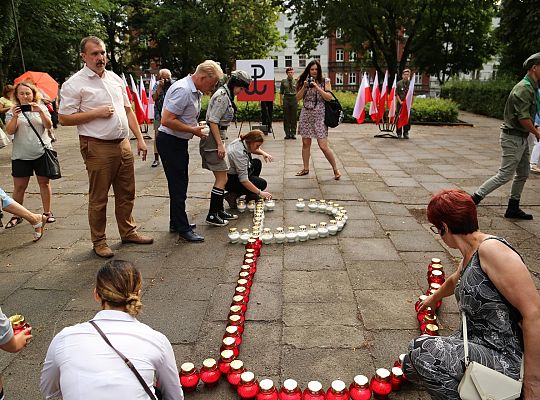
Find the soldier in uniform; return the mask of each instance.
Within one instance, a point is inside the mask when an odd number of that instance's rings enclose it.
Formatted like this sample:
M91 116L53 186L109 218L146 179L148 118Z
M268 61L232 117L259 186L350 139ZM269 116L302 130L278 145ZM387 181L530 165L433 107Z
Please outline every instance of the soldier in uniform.
M408 92L410 81L409 82L411 70L409 69L404 69L402 73L402 80L398 81L396 85L396 99L401 107L406 98ZM398 138L404 137L405 139L409 139L410 123L410 118L408 123L402 127L397 129L397 134Z
M247 72L239 70L232 72L230 77L226 84L218 88L211 98L207 110L206 121L210 129L208 137L200 142L200 152L202 159L202 167L213 172L215 179L215 183L211 191L210 206L206 221L209 225L222 226L228 225L228 220L239 218L237 216L224 211L223 201L225 194L225 186L227 182L227 172L229 168L228 160L226 156L224 141L226 138L226 132L228 127L235 117L237 108L234 102L234 97L238 95L242 90L249 88L251 81L251 77Z
M477 205L490 193L504 184L512 180L511 192L507 209L504 216L508 218L528 220L532 220L533 216L520 209L520 198L530 170L530 154L528 142L529 133L533 134L537 140L540 139L540 129L534 125L535 116L540 106L540 99L538 93L538 83L540 79L540 52L532 55L524 62L523 67L528 71L523 79L515 85L509 95L505 105L503 122L501 126L500 142L502 149L501 165L496 175L484 182L471 197Z
M296 89L297 81L294 77L294 71L292 67L286 67L287 78L281 81L280 90L280 105L283 110L283 120L285 135L285 139L296 139L297 119L297 112L298 102L296 98Z

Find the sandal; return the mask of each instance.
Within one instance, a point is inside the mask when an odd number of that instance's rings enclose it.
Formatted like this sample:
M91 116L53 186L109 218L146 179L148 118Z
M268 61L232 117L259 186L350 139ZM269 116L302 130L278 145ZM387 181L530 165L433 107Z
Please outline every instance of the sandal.
M299 171L296 174L296 176L304 176L309 174L309 170L303 169Z
M47 213L43 213L43 215L47 217L47 223L54 223L56 220L53 214L51 213L53 212L49 212Z
M23 219L22 217L13 216L6 225L5 228L7 229L12 228L16 226L21 223L22 223Z
M33 235L33 241L34 243L38 241L42 238L45 231L45 225L47 224L48 220L49 217L45 214L44 215L43 213L41 222L37 223L38 224L33 225L34 230Z
M334 180L340 180L341 176L341 174L339 170L334 170Z

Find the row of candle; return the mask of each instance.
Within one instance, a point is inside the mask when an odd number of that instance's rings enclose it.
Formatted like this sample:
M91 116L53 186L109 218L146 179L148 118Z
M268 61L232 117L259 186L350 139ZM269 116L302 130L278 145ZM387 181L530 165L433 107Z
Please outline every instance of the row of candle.
M420 296L415 304L415 310L417 314L417 319L419 323L420 332L424 335L438 336L439 334L438 318L437 320L436 312L442 304L442 301L438 301L435 306L435 309L428 307L420 311L420 307L427 298L430 295L434 294L441 286L445 280L445 276L441 260L437 258L432 258L432 259L428 266L427 279L429 287L426 292L426 293Z
M337 203L332 201L327 201L322 199L318 201L315 199L310 199L307 205L303 198L299 198L296 203L296 210L302 212L307 208L310 212L316 212L325 213L329 215L336 215L341 211L346 210L342 207Z
M246 203L246 201L244 200L238 200L237 203L237 207L238 211L242 213L246 211L246 210L249 211L254 212L258 203L263 204L264 210L269 211L273 211L275 207L275 200L271 199L270 199L262 201L261 199L259 202L254 201L256 200L251 200Z

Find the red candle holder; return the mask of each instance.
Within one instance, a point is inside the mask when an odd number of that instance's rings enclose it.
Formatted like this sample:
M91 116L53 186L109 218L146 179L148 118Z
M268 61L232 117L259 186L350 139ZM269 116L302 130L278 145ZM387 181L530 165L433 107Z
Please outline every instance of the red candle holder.
M387 369L379 368L376 372L375 376L371 379L370 383L370 387L372 391L375 398L380 400L387 399L392 390L391 381L390 383L391 378L390 373Z
M245 371L243 363L241 360L236 359L230 363L230 371L227 375L227 380L231 385L236 386L240 383L241 375Z
M226 350L230 350L233 352L234 358L238 357L239 353L239 349L234 338L230 337L226 337L222 340L222 344L220 348L220 352L222 352Z
M234 352L231 350L227 349L220 352L220 358L218 362L218 368L221 372L223 374L228 374L230 371L230 364L235 358Z
M433 269L428 279L428 282L429 284L434 283L441 285L444 283L445 279L443 276L443 272L442 271Z
M242 307L237 305L234 305L229 308L229 312L228 317L233 316L231 315L236 315L240 316L240 320L243 324L245 320L244 313L242 310Z
M397 367L402 368L404 357L405 359L406 354L400 354L397 360L394 362L393 367Z
M250 272L240 272L239 274L239 278L240 280L245 279L247 282L247 287L250 288L251 288L253 281L251 275L248 273Z
M334 380L331 384L331 385L327 392L326 397L327 400L349 400L349 395L348 391L344 382L340 380Z
M369 386L369 380L366 376L362 375L356 375L353 380L349 388L349 394L352 400L367 400L371 399L372 392Z
M182 364L180 368L180 382L184 391L187 392L191 392L195 390L198 384L199 380L199 373L195 367L193 363L188 362Z
M251 267L249 265L245 264L244 263L241 267L240 272L246 272L251 275Z
M432 267L432 268L431 272L435 271L439 271L442 272L443 279L445 277L445 273L442 265L440 264L434 264ZM429 279L429 274L428 277Z
M14 335L16 335L28 328L30 328L30 325L25 321L25 317L20 314L16 314L11 316L8 318L10 320L12 327ZM32 335L30 334L32 333L28 332L24 335Z
M391 371L391 380L390 382L392 387L392 391L399 391L403 382L403 373L401 368L399 367L393 367Z
M245 254L244 255L244 263L248 265L250 264L249 262L256 264L256 258L254 253L247 253Z
M423 334L425 334L431 336L437 336L439 335L438 331L439 329L437 325L433 324L427 324L424 329Z
M428 296L424 295L420 295L416 303L415 304L415 311L418 313L422 302L426 300Z
M240 316L236 315L232 315L228 317L228 325L226 326L236 326L238 331L239 336L240 335L243 333L244 329L243 320L242 322Z
M201 369L200 376L201 381L207 386L209 387L216 386L221 376L221 373L217 366L216 360L212 358L208 358L203 361L203 365Z
M292 379L288 379L284 381L284 382L279 392L279 400L302 400L302 393L296 381Z
M237 286L235 289L234 297L235 296L241 296L244 298L244 302L247 304L249 301L249 296L247 293L247 288L246 288L243 286Z
M417 319L421 326L424 320L426 315L434 315L434 313L430 306L428 307L423 310L417 313Z
M438 325L438 323L436 315L431 313L426 313L423 320L420 324L420 329L421 333L425 333L426 326L429 324Z
M250 238L249 240L248 238L248 242L246 245L246 250L253 250L254 254L257 258L260 256L260 250L262 246L262 242L260 239Z
M259 392L256 397L257 400L277 400L279 399L278 394L278 392L274 385L273 381L270 379L264 379L259 382Z
M241 374L240 382L237 387L237 392L241 399L245 400L250 399L255 399L259 391L259 385L252 372L246 371Z
M442 268L441 261L439 258L432 258L430 263L428 264L427 271L428 278L432 270L434 265L441 265Z
M320 382L316 381L310 381L307 387L304 391L303 396L303 400L325 400L326 398L324 391L322 388L322 384Z
M231 304L232 306L236 305L241 307L243 313L245 313L247 310L247 305L244 300L244 297L240 295L236 295L232 297L234 298L233 299Z
M238 346L242 343L242 339L241 335L238 334L238 327L236 326L227 326L225 330L225 334L224 334L223 338L230 337L234 338L235 340L236 345Z
M256 263L254 260L250 259L245 259L244 261L244 265L248 265L250 268L249 272L252 277L256 272L257 268Z
M247 290L245 292L247 297L248 296L249 296L251 291L250 289L251 285L248 285L248 281L245 279L239 279L237 282L237 287L243 287Z

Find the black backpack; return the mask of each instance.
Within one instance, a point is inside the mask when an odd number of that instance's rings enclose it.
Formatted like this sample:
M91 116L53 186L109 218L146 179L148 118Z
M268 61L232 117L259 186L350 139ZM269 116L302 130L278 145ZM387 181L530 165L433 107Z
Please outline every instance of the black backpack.
M336 97L332 92L328 92L333 96L333 100L325 101L325 116L324 121L326 126L330 128L334 128L338 126L343 120L344 114L342 107L340 103Z

